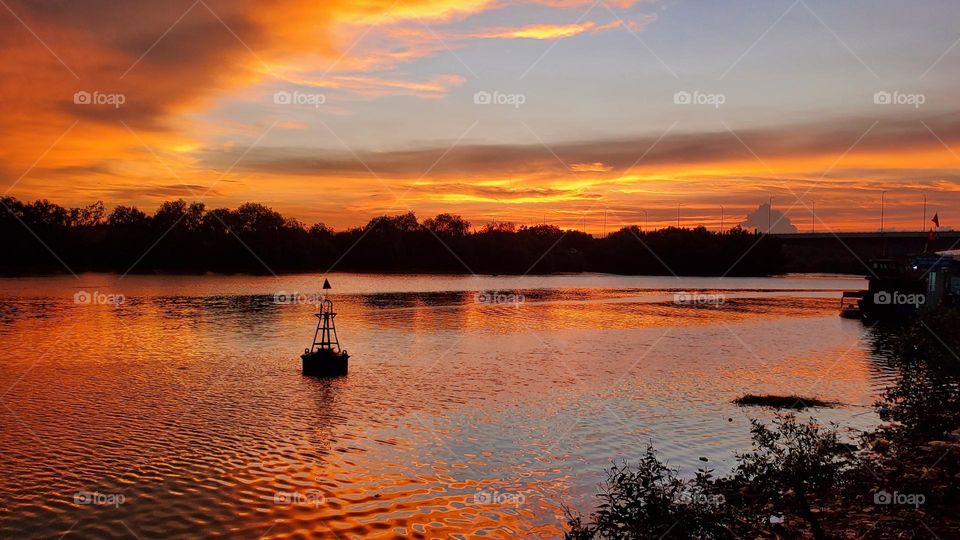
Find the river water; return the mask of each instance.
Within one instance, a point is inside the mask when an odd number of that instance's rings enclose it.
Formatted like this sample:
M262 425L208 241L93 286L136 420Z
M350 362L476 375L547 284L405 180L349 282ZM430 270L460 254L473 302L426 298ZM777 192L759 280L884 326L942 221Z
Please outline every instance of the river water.
M893 377L885 359L871 348L871 329L837 316L840 291L865 287L864 280L834 276L793 276L773 278L692 278L573 275L519 277L331 275L340 341L351 355L349 376L327 380L304 378L299 371L299 355L312 339L322 276L82 276L0 279L0 538L378 538L555 537L562 534L565 506L588 513L598 484L613 460L634 460L651 443L669 464L690 475L704 462L721 474L733 466L735 453L749 448L749 420L771 418L771 410L735 407L730 401L745 393L793 393L841 402L841 406L802 413L849 428L868 429L878 421L869 406Z

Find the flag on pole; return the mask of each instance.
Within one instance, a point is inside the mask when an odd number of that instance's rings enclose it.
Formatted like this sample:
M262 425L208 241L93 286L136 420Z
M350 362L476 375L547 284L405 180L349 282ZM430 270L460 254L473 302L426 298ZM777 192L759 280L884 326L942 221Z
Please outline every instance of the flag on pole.
M327 290L332 289L332 287L329 282L328 279L325 278L322 289Z
M935 213L935 214L931 221L934 223L937 228L941 227L940 226L940 223L938 215L938 213Z

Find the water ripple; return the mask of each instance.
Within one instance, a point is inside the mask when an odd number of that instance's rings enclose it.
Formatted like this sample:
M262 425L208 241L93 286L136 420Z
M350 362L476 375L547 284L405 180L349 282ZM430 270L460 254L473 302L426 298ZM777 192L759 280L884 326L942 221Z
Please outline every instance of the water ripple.
M138 538L383 538L556 537L563 522L563 504L589 511L595 489L612 460L633 460L651 443L670 464L692 474L705 456L719 473L732 466L734 453L747 448L750 418L770 418L769 410L736 408L730 400L746 392L800 393L840 401L844 406L814 413L847 426L868 428L876 421L868 407L894 376L877 338L858 323L837 318L834 284L795 280L777 293L768 281L755 280L738 290L709 288L710 281L680 282L691 289L724 291L723 305L677 305L670 300L678 285L672 278L641 289L617 280L604 287L537 288L511 277L496 288L523 294L524 302L507 305L477 303L476 292L497 283L492 277L473 290L355 291L338 297L340 336L352 356L350 376L327 381L301 377L297 355L312 335L312 304L277 303L273 294L243 292L265 286L225 277L219 286L167 278L137 278L123 306L77 305L71 299L74 284L28 281L14 295L0 286L0 338L6 351L0 376L3 421L0 425L0 537Z

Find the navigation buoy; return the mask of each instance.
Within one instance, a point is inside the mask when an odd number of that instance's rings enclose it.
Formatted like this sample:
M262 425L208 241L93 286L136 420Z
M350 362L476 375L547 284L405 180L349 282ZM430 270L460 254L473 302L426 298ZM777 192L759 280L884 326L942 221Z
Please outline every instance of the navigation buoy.
M302 362L302 371L304 375L325 377L346 375L348 371L348 362L349 356L346 350L341 350L334 322L336 314L333 307L333 302L325 296L320 305L320 311L314 315L319 319L311 347L306 349L301 356ZM329 282L326 278L323 285L324 290L333 289Z

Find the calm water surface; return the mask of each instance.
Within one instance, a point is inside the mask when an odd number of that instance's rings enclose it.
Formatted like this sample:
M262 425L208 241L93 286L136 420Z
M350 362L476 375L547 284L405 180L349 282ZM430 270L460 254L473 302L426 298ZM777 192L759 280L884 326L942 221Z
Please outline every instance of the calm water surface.
M870 331L859 322L837 317L839 291L863 287L863 280L839 277L729 278L674 278L589 275L506 277L332 275L341 339L352 357L349 376L328 381L301 377L298 355L314 336L313 300L322 281L318 276L250 277L97 276L0 279L0 538L232 538L555 537L562 532L564 504L585 512L612 459L634 460L651 442L670 464L692 474L705 456L720 473L732 466L735 453L749 447L749 418L770 418L769 410L738 408L729 402L745 392L796 393L840 401L843 407L806 413L853 428L868 429L877 421L869 406L892 377L883 358L871 350ZM677 305L673 298L677 291L698 292L721 304ZM519 304L477 303L497 292L523 299Z

